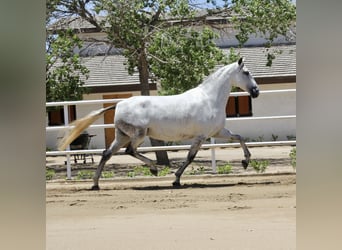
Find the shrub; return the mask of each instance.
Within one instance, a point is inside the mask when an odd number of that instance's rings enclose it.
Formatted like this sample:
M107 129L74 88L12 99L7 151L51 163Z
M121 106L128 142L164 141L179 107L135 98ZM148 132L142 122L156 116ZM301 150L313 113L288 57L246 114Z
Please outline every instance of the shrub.
M255 160L251 160L251 162L250 163L253 168L257 173L261 173L265 172L265 171L269 164L269 161L268 160L260 161Z

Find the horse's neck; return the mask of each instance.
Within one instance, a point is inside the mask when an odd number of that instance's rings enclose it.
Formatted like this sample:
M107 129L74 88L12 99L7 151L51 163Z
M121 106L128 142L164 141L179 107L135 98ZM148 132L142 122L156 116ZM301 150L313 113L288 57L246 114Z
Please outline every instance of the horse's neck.
M229 97L231 89L230 75L231 76L233 69L233 68L228 65L220 69L211 75L200 85L199 86L207 95L214 105L219 106L225 107Z

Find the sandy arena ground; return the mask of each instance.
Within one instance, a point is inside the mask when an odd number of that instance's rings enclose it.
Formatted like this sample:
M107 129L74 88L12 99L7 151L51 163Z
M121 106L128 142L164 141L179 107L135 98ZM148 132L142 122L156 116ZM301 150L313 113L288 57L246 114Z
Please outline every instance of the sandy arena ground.
M100 180L101 191L88 191L92 181L74 181L54 180L46 183L46 249L67 250L122 249L157 250L170 249L254 249L270 250L285 249L296 249L296 179L295 172L289 164L289 153L292 147L265 147L250 149L255 159L269 159L270 164L265 174L257 174L251 170L225 175L183 175L181 188L174 189L171 184L174 178L172 174L165 177L118 177L108 180ZM242 154L241 149L216 150L217 161L241 161ZM111 164L136 164L135 160L127 156L114 156L108 164L110 169ZM197 164L210 164L210 149L199 152ZM47 165L55 168L62 159L57 157L47 159ZM170 160L185 156L186 152L169 153Z

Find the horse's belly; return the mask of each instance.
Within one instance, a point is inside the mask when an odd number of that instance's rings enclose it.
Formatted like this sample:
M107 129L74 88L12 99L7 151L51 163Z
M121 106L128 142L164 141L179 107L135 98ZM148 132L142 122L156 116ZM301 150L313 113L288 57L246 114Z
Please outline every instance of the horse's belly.
M149 129L147 135L152 138L164 141L179 141L184 140L191 139L195 136L193 134L189 134L176 132L177 133L169 131L168 133L162 133L158 130L153 129Z
M147 135L155 139L157 139L165 141L178 141L191 139L197 136L202 135L208 135L208 131L211 130L205 126L191 125L179 124L175 124L169 123L169 124L162 126L163 125L157 126L152 126L148 128Z

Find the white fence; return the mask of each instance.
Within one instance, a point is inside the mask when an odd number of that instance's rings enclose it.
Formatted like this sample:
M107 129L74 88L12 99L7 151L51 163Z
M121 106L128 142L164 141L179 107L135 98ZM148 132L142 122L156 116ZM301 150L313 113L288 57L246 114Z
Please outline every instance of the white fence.
M108 99L104 100L91 100L75 101L53 102L46 103L46 107L63 106L64 110L64 116L65 126L47 126L45 131L60 131L69 128L69 113L68 106L71 105L102 104L107 103L116 103L124 99ZM104 149L70 150L69 145L65 151L47 151L45 156L51 156L66 155L67 175L67 179L71 179L71 164L70 157L74 154L102 154ZM215 148L230 147L239 147L240 143L215 143L214 138L211 138L210 144L203 144L201 149L211 149L212 167L214 172L216 172ZM295 119L297 115L284 115L280 116L267 116L247 117L227 118L228 121L237 121L246 122L249 120L261 120L284 119ZM168 151L179 150L186 150L190 148L190 145L178 145L176 146L143 147L138 148L138 152L146 152L166 150ZM289 140L287 141L274 141L252 142L245 143L250 147L267 146L296 145L296 140ZM296 92L296 89L286 89L282 90L270 90L260 91L260 94L269 94L291 92ZM90 128L100 129L116 127L114 124L95 124L90 126ZM248 92L234 92L229 96L243 96L248 95ZM123 153L125 149L121 149L118 153Z

